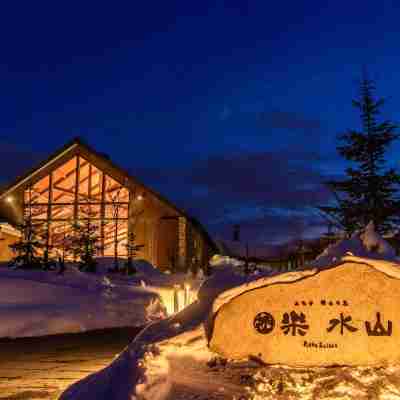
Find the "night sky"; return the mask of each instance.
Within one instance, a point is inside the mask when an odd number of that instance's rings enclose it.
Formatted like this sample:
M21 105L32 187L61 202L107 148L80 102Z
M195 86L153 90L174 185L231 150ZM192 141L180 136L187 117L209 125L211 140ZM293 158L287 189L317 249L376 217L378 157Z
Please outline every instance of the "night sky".
M400 10L395 1L279 1L169 1L88 2L13 1L1 6L0 19L0 104L1 182L6 182L44 158L76 136L80 136L99 151L108 153L115 162L198 218L216 238L232 239L232 224L240 223L242 241L251 241L251 251L261 254L271 253L273 246L301 237L311 237L327 230L324 222L316 213L315 206L329 201L330 195L320 182L342 173L345 165L336 154L336 135L348 128L359 128L359 118L351 104L364 65L377 82L378 94L388 98L384 116L400 122L399 22ZM396 166L400 143L391 148L389 161Z

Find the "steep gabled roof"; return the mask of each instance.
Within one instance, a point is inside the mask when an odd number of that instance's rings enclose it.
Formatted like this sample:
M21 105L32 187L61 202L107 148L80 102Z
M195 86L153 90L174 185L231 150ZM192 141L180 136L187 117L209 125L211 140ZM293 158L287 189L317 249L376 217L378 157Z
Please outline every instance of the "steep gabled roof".
M2 198L28 180L34 175L62 156L70 151L74 148L78 147L82 148L88 152L93 154L107 164L113 169L118 170L125 176L150 193L161 202L166 204L179 214L186 217L202 234L213 249L216 250L217 248L214 242L208 233L199 221L189 215L183 210L179 208L163 196L147 186L135 177L134 177L126 170L115 164L108 156L103 153L98 152L87 144L80 137L75 137L74 139L67 143L61 148L52 154L45 160L33 168L23 175L18 177L10 184L4 187L0 192L0 199Z
M73 148L83 144L80 138L74 138L73 140L67 143L61 148L55 152L51 154L48 158L43 161L36 166L32 168L26 173L18 177L13 181L9 184L4 186L0 191L0 199L7 195L11 191L18 187L26 181L33 175L43 169L49 164L62 156Z

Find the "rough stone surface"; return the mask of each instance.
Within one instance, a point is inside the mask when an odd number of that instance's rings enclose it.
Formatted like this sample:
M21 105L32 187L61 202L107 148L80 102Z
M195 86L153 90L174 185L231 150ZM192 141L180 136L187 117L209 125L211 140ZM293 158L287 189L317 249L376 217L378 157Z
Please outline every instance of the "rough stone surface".
M280 364L296 366L363 365L378 365L400 361L400 279L382 272L375 267L361 263L347 262L341 265L289 283L275 283L247 291L234 298L220 308L215 318L210 344L211 349L225 357L235 359L255 357L269 364ZM377 324L379 318L381 324Z

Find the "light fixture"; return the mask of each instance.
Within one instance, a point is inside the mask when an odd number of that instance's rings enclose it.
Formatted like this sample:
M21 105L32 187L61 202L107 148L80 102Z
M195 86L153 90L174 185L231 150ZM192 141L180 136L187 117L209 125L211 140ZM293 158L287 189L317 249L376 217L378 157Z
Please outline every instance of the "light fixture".
M12 203L13 201L13 197L12 196L8 196L7 195L6 200L8 203Z
M139 201L143 199L143 196L142 195L138 195L137 197L137 201L138 199Z

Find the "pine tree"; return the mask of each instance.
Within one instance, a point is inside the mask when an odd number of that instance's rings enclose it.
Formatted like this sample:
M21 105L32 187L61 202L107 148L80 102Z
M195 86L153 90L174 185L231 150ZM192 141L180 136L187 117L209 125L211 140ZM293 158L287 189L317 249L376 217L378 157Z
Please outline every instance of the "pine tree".
M114 233L113 245L114 251L114 266L112 270L114 272L118 272L119 268L119 260L118 247L120 240L118 236L120 225L119 215L120 211L120 201L121 187L111 196L113 220L114 228L113 227Z
M128 240L126 245L127 251L127 256L128 254L126 265L126 271L127 275L136 273L136 270L133 264L133 260L136 259L137 253L145 246L142 244L136 244L136 236L134 232L130 232L128 236Z
M353 101L353 106L359 110L361 118L362 131L350 130L339 137L340 144L337 148L340 155L350 162L351 166L346 169L346 177L342 180L333 180L325 183L332 191L337 205L320 207L319 209L327 214L349 234L359 229L365 228L369 222L373 221L378 232L383 233L392 231L400 221L399 215L400 207L400 200L398 194L398 186L400 182L400 177L394 169L386 167L385 154L388 148L399 136L396 131L397 127L393 122L385 120L379 122L379 116L385 99L378 99L374 96L375 88L374 82L364 74L360 84L360 94L359 99Z
M68 239L69 245L68 251L78 262L78 269L88 272L95 272L97 263L95 257L100 249L100 238L98 234L98 229L97 225L91 223L89 219L85 222L75 222L71 224L72 232Z
M43 266L43 260L40 254L44 246L43 243L43 238L38 234L40 226L34 223L31 216L27 216L23 222L17 226L18 230L21 232L21 236L19 240L9 246L15 255L10 262L10 266L25 269L41 269Z

